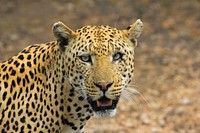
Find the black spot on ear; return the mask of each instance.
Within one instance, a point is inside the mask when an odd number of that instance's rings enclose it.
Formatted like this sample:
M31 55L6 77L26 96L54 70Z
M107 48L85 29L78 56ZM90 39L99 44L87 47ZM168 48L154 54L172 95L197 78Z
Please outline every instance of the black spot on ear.
M125 29L129 30L131 27L132 26L129 26Z
M136 40L134 39L129 40L133 43L136 43Z
M130 39L131 42L134 46L135 48L137 45L137 39Z
M64 51L65 51L65 46L67 46L69 42L69 39L68 38L60 37L58 41L58 43L60 47L61 50Z

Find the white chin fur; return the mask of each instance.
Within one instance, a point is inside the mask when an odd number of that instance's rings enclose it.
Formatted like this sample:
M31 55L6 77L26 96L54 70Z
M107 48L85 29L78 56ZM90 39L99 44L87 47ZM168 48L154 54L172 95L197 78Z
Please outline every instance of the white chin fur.
M117 111L116 109L107 109L109 110L98 111L94 112L94 116L97 118L102 118L111 117L115 116L115 115Z

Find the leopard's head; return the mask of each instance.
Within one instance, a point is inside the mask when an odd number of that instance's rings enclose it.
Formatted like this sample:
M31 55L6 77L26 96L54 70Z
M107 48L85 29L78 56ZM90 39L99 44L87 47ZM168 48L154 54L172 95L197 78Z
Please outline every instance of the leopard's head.
M86 26L82 28L75 31L72 30L60 22L54 24L53 31L56 37L61 50L64 54L65 58L65 67L62 69L66 70L67 78L72 86L85 97L91 106L96 116L113 116L116 111L116 106L122 94L125 89L130 83L133 76L134 68L134 50L137 44L137 39L140 35L142 31L143 27L143 23L138 19L136 22L124 30L119 30L115 28L108 26Z

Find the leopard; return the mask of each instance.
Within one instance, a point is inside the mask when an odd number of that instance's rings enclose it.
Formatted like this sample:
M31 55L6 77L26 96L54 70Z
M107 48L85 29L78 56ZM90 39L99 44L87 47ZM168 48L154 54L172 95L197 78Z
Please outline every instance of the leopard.
M137 41L143 29L143 25L142 20L138 19L126 29L118 29L114 27L106 25L100 25L94 26L88 25L73 31L63 23L59 21L53 24L52 31L56 39L47 43L35 44L28 46L12 57L7 60L0 63L0 132L5 133L84 133L84 128L88 120L92 117L102 118L115 116L117 109L117 105L127 87L130 85L134 74L134 50L137 45Z

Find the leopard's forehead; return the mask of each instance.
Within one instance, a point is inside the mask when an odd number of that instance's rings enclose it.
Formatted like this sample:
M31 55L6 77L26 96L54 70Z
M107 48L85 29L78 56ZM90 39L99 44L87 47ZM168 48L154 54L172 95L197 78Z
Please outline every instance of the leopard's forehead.
M76 32L78 35L78 40L82 42L81 43L85 44L89 46L89 50L95 54L102 54L106 55L112 52L116 44L117 45L122 43L124 36L122 31L112 27L108 26L86 26L82 28L77 30Z

